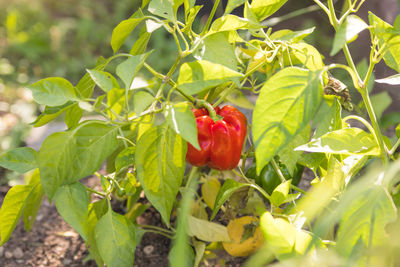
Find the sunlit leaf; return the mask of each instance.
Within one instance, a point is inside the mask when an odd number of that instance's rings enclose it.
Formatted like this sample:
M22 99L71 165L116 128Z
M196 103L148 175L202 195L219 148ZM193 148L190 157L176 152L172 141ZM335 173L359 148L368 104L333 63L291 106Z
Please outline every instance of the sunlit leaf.
M252 12L256 15L258 20L261 21L265 19L274 13L282 7L287 1L288 0L253 0L251 4L251 8Z
M130 221L122 215L114 212L109 208L108 212L100 218L95 227L95 238L99 252L106 265L112 267L133 266L134 260L134 252L136 247L135 234L135 228L132 222Z
M126 39L129 35L143 19L143 14L141 10L140 9L128 19L121 22L114 28L111 38L111 46L113 50L114 53L116 53L125 41Z
M282 70L269 79L262 88L253 113L253 137L256 149L257 169L257 173L260 173L262 168L267 164L274 155L284 149L294 137L306 127L316 112L321 100L322 90L320 76L322 72L313 72L303 69L293 67L289 67Z
M339 26L339 28L336 33L335 36L332 49L330 53L330 56L334 56L337 52L339 52L346 43L351 41L355 39L360 32L367 28L368 26L362 19L355 15L350 15L348 16L347 16L345 21Z
M169 126L178 134L184 139L188 142L192 144L196 149L200 150L200 147L198 141L196 120L190 107L186 102L182 102L172 105L167 105L166 107L165 114L166 120Z
M211 242L229 241L230 240L227 229L226 227L220 224L215 223L193 217L194 216L189 216L188 223L188 229L187 231L189 236L194 236L199 239L204 241Z
M137 170L137 177L143 187L146 196L152 204L161 214L163 220L168 226L171 211L177 195L180 186L182 182L183 176L185 169L185 158L187 146L183 139L168 127L163 125L152 127L143 134L139 140L136 147L135 163Z
M240 188L244 187L249 185L240 183L235 180L231 179L227 179L219 190L217 195L215 201L213 212L211 216L211 221L215 216L221 207L229 198L234 192Z
M379 79L375 80L375 82L388 84L393 85L400 85L400 74L397 74L395 75L381 79Z
M191 94L195 94L228 81L233 81L237 77L242 77L242 74L226 67L222 65L203 60L193 62L185 63L181 66L177 83L177 86L182 89L186 93Z
M32 91L34 100L39 104L43 105L52 106L52 107L57 106L63 105L69 101L74 101L78 100L73 86L70 82L65 79L58 77L52 77L43 79L27 87Z
M118 132L118 128L99 121L87 121L72 130L55 133L46 138L42 145L37 158L40 171L41 181L44 189L48 198L52 199L59 186L75 182L99 169L104 160L116 149L119 143L116 137Z
M379 148L375 139L372 134L367 133L359 128L346 128L330 132L316 139L311 140L310 142L304 145L297 147L296 150L300 150L310 152L318 152L335 154L352 155L356 154L365 155L380 155Z
M81 235L84 240L87 240L87 235L86 222L88 218L89 199L85 187L80 183L74 183L67 185L61 186L57 191L54 197L54 200L57 210L64 220L75 230Z

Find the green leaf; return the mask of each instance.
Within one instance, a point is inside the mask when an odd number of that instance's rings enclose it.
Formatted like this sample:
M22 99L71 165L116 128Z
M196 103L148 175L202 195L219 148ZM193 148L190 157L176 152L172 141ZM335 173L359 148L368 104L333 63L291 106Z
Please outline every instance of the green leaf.
M306 43L294 43L290 45L290 50L291 64L297 65L299 61L303 66L312 71L318 71L324 67L322 57L318 50L313 46Z
M76 103L71 106L69 106L65 113L65 122L67 126L69 129L73 128L78 125L81 118L82 118L83 110L80 108L79 103Z
M151 53L146 53L146 54L131 56L123 62L119 64L116 68L116 73L121 79L124 82L126 90L129 90L131 86L133 79L136 75L137 73L143 65L146 59L149 55Z
M148 32L147 27L147 25L144 25L140 33L139 37L134 43L129 53L132 55L137 55L142 54L146 52L147 45L149 41L151 36L151 32Z
M356 243L360 241L372 248L387 244L388 238L385 227L389 222L394 221L397 216L397 211L390 197L387 192L382 186L372 185L371 187L353 198L350 205L346 207L339 225L336 242L337 242L336 249L343 257L349 257Z
M126 91L127 90L123 89L114 88L108 92L107 95L107 104L108 108L107 109L107 113L111 118L112 119L116 119L116 114L119 115L122 111L124 109L126 96Z
M162 125L151 128L142 135L137 144L136 148L135 163L137 170L137 177L143 187L146 196L151 203L160 213L167 226L169 226L169 220L171 211L184 175L185 167L185 158L187 146L180 136L175 134L172 130Z
M113 30L111 38L111 46L113 50L114 53L116 53L125 41L126 39L129 35L143 19L143 14L141 10L140 9L132 15L130 19L124 20L117 25Z
M321 178L321 182L317 183L297 204L296 211L298 212L302 212L307 219L310 223L317 215L321 214L322 210L328 206L334 196L342 190L344 186L347 173L344 173L344 169L342 165L334 156L330 156L328 161L327 172L325 176Z
M203 42L203 45L199 47L196 51L196 56L195 54L196 59L201 60L206 60L210 62L223 65L233 70L237 70L237 62L234 48L229 41L229 32L220 32L206 37Z
M227 96L226 99L228 102L232 103L237 106L243 108L251 110L255 109L254 108L254 104L243 94L241 90L232 90L232 93Z
M113 75L107 72L93 69L91 70L87 69L86 71L87 71L92 79L103 91L107 93L109 91L114 88L119 88L118 82L117 81L113 76Z
M378 17L371 12L369 12L369 21L371 28L372 34L379 38L379 42L378 47L381 48L385 46L384 54L383 58L387 66L388 66L400 73L400 38L399 29L395 29L395 28Z
M237 7L245 3L247 1L245 0L228 0L228 2L225 9L225 13L223 14L228 14L232 11Z
M30 179L29 184L31 186L33 186L31 193L28 197L25 204L23 211L23 215L24 227L27 232L29 232L32 228L41 205L44 195L43 187L42 186L40 182L40 178L39 169L36 169L33 173Z
M3 201L0 211L0 235L1 239L0 246L7 242L15 228L21 217L24 209L30 196L36 189L41 183L33 185L17 185L11 188L7 193Z
M339 27L335 35L331 52L330 51L330 56L333 56L342 49L345 44L355 39L359 33L367 28L368 28L368 26L362 19L355 15L350 15L346 17L346 21L343 22Z
M87 241L87 235L86 222L88 218L88 210L90 201L87 194L85 186L78 182L68 185L64 185L59 188L54 196L54 200L57 210L64 220L75 230L81 235L84 241Z
M130 165L135 163L134 162L135 158L134 157L136 148L134 147L126 147L119 153L115 160L115 172L118 173L121 169Z
M227 179L219 190L215 200L214 208L211 216L211 220L212 220L216 217L215 216L221 207L229 198L234 192L240 188L247 186L249 185L240 183L235 180L231 179Z
M134 110L136 114L140 114L144 111L154 102L155 98L153 95L146 91L142 90L138 91L136 91L133 98L134 106Z
M245 29L249 27L249 21L243 18L241 18L237 16L228 14L215 20L212 25L211 24L210 31L205 35L209 35L225 31L232 31L240 29Z
M70 82L65 79L58 77L52 77L43 79L27 87L27 88L31 90L33 95L34 100L39 104L43 105L52 106L52 107L57 106L63 105L69 101L74 101L78 100L73 86Z
M95 235L95 227L101 217L106 213L108 209L107 200L108 199L104 198L100 200L89 204L87 225L88 233L88 241L87 239L88 246L88 250L90 254L90 258L91 256L96 262L98 266L104 266L104 262L102 258L98 249L96 240Z
M379 120L382 116L383 112L392 104L392 99L388 92L387 91L383 91L383 92L378 93L371 96L370 98L376 117Z
M181 66L177 83L177 86L181 89L186 93L191 94L195 94L228 81L233 81L237 77L242 77L242 74L226 67L222 65L203 60L193 62L185 63Z
M271 203L277 207L278 207L285 202L286 199L288 198L291 181L292 180L289 180L285 182L280 184L279 186L275 188L271 195L271 200L270 198Z
M76 91L84 98L90 98L92 95L95 85L94 81L92 79L89 74L90 73L86 73L79 81L77 85L76 86ZM104 57L100 57L97 61L96 66L93 70L100 70L98 71L104 70L104 69L110 61L103 58Z
M297 147L296 150L311 152L316 152L336 154L349 155L380 155L380 151L375 139L372 134L367 133L359 128L345 128L330 132L316 139L311 140L310 142L304 145Z
M24 173L30 170L37 168L37 164L36 159L37 155L37 151L32 148L28 147L20 147L1 153L0 156L0 166L19 173Z
M314 139L318 138L327 133L333 131L338 130L342 128L342 124L341 113L342 109L340 104L337 98L335 98L331 107L329 107L325 100L321 106L321 107L316 116L320 118L320 119L321 120L317 122L319 123L314 135L313 136ZM307 142L309 140L306 140L303 144ZM302 144L297 144L300 145Z
M76 103L69 101L63 105L54 107L46 106L42 113L37 117L35 121L31 123L35 127L39 127L44 125L60 116L62 113L68 110L73 107Z
M136 246L135 235L135 228L132 222L123 216L112 211L110 207L109 207L108 211L98 222L95 227L95 237L98 249L98 250L106 265L110 267L128 267L133 266L134 260L134 254Z
M307 142L310 138L311 129L309 126L305 126L302 131L293 138L278 154L280 160L288 169L289 173L293 176L295 167L300 157L303 152L301 151L296 151L295 148Z
M166 120L169 126L178 134L185 140L193 145L196 149L200 150L200 147L198 141L196 120L190 107L187 103L183 102L172 105L167 105L166 107L165 114Z
M322 90L320 76L322 72L312 72L307 70L294 67L290 67L282 70L269 79L262 88L253 115L253 138L256 147L257 173L260 173L262 168L269 162L272 157L278 153L288 145L294 137L306 127L317 111L321 98Z
M273 33L270 36L271 39L274 40L290 41L291 42L296 43L302 40L309 35L315 30L315 27L313 27L308 29L299 31L293 31L285 29L286 30L280 30Z
M198 267L200 263L203 258L206 246L206 242L199 241L195 240L193 240L193 245L195 249L196 254L195 256L195 260L194 267Z
M211 242L230 242L230 237L229 237L227 228L223 225L196 218L192 216L189 216L188 221L187 228L188 226L187 232L189 236L192 236L204 241Z
M391 85L400 85L400 74L395 74L395 75L381 79L378 79L374 81L378 83L383 83Z
M265 241L278 258L282 257L283 258L289 255L293 256L297 254L303 254L306 250L309 244L312 239L311 235L300 229L298 229L283 218L275 218L268 212L266 212L261 216L260 221L261 229L264 235Z
M256 16L259 21L261 21L265 19L274 13L282 7L287 1L288 0L253 0L251 4L251 10Z
M172 22L176 22L176 10L174 10L174 2L176 1L170 0L151 0L148 9L149 12L153 14L167 19Z
M116 137L118 132L118 128L99 121L87 121L72 130L55 133L46 138L42 145L37 158L41 176L41 181L47 197L51 200L58 188L62 185L73 183L91 174L99 168L103 162L117 147L119 143Z

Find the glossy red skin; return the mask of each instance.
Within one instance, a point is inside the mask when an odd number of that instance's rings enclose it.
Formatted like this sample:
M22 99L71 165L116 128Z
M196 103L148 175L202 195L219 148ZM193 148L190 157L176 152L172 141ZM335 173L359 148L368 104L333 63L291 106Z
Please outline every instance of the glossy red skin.
M186 158L188 162L195 166L203 166L207 165L212 168L220 170L229 170L235 168L239 162L243 145L247 130L247 119L241 112L232 106L227 105L220 109L219 107L215 108L216 114L222 117L222 119L215 122L210 118L206 109L194 109L193 112L195 116L198 130L198 139L201 150L197 150L189 143Z

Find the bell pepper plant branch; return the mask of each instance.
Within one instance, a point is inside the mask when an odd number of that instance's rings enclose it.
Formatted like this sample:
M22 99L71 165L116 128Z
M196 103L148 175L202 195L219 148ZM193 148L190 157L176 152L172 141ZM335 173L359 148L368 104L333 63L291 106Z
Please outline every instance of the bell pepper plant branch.
M198 171L198 167L194 166L193 166L188 176L188 179L186 183L185 188L188 188L192 182L193 178L194 180L197 175Z
M167 234L172 235L174 234L175 229L171 230L165 229L157 226L144 224L137 224L137 226L142 228L145 229L150 229L162 232Z
M170 78L169 77L168 82L172 87L175 87L174 90L178 91L181 95L191 102L193 103L195 102L195 98L192 96L187 94L177 87L176 83ZM167 77L158 72L154 70L151 66L146 63L144 63L145 68L149 70L154 76L162 80L165 80L166 78Z
M159 234L170 239L173 239L173 236L170 235L163 232L151 229L147 229L143 228L146 232L151 232L157 234ZM138 225L139 227L141 226L139 225Z
M124 142L128 142L131 146L136 146L136 144L132 142L132 141L125 137L121 135L122 136L117 136L117 139L120 139L124 141Z
M290 188L301 193L305 195L306 193L307 195L307 191L304 190L292 184L290 184Z
M89 192L94 193L98 195L103 197L107 197L107 196L106 194L93 189L89 187L86 187L85 185L86 190Z
M381 154L381 158L385 166L388 162L388 156L386 152L387 150L384 144L382 134L375 115L369 95L367 88L367 85L373 70L375 64L375 60L371 60L374 59L375 48L371 49L370 57L370 61L369 67L364 81L361 80L347 44L344 44L343 50L346 60L353 72L357 79L357 82L355 82L353 77L353 82L356 88L357 88L361 95L371 121L372 126L374 130L374 133L377 137L378 146L379 146ZM334 28L336 32L340 26L335 13L333 2L333 0L328 0L329 14L328 14ZM363 2L362 0L360 6Z
M227 96L229 95L235 86L235 84L233 81L230 86L225 90L221 96L213 105L215 107L217 107L220 103L224 101ZM266 61L263 61L247 72L246 73L242 78L241 80L242 80L241 86L243 86L246 81L247 78L257 70L261 67L266 64Z
M330 14L329 10L323 3L318 0L314 0L315 3L327 14L330 20L331 24L333 24L333 23L330 18Z
M206 24L203 29L202 33L199 35L204 35L208 30L210 26L215 13L219 5L220 1L221 0L215 0L213 7L207 20Z
M275 159L272 158L271 160L271 164L273 167L275 171L278 175L281 180L282 183L286 182L286 178L284 176L275 160Z
M267 27L271 27L274 26L279 23L290 19L296 17L309 13L316 11L319 9L317 5L310 5L312 6L305 7L289 13L279 17L275 17L264 21L260 24Z
M246 181L248 186L251 187L255 188L258 191L268 200L272 199L271 198L271 196L261 187L249 180L242 171L240 167L239 169L240 173L238 173L235 169L231 170L237 175L242 178Z

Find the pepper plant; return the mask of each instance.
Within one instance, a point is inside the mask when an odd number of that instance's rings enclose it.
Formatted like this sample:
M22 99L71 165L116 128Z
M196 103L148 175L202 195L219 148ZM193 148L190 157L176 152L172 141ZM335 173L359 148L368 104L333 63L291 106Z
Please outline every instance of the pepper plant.
M141 8L114 28L111 40L114 55L108 58L99 57L94 68L89 69L75 86L64 78L54 77L43 79L29 86L35 101L45 108L32 125L40 127L63 115L67 130L55 133L46 138L39 151L23 146L0 155L0 166L26 174L27 184L13 186L5 197L0 212L1 245L7 242L22 216L26 231L30 231L44 196L54 203L59 213L81 236L86 243L91 257L100 266L133 266L134 252L143 234L148 231L156 232L172 239L169 259L171 266L197 266L207 261L214 251L222 246L232 256L248 256L246 266L262 266L276 260L283 265L302 266L353 265L394 266L399 264L397 239L387 237L400 235L396 209L399 204L399 164L396 160L400 141L395 135L391 140L382 132L368 90L374 82L373 72L376 65L382 62L399 74L374 81L381 84L400 84L400 18L391 25L370 12L367 23L356 15L364 0L347 0L340 11L332 0L313 2L325 13L335 31L331 54L344 53L345 62L327 64L318 49L304 40L315 28L293 31L289 29L277 31L268 26L272 15L285 4L290 5L288 0L229 0L222 16L214 17L221 1L216 0L205 24L195 31L201 6L197 6L193 0L148 0L142 2ZM154 31L166 31L177 46L176 59L167 73L161 73L147 62L153 51L146 47ZM371 37L369 62L366 73L362 76L357 68L348 45L362 31L368 31ZM136 218L151 206L160 213L164 227L137 224ZM364 117L352 110L350 92L359 93L368 116ZM97 175L102 191L85 186L80 180L92 174ZM124 214L115 212L110 201L114 198L125 202ZM313 176L309 190L301 189L298 184L302 176ZM223 109L233 109L241 124L230 123ZM338 69L344 71L349 79L341 81L334 77ZM231 11L243 4L243 16L231 15ZM131 43L128 37L135 30L139 37ZM99 114L99 118L89 119L85 114ZM248 126L243 114L230 105L234 105L247 115ZM209 157L200 157L200 153L209 153ZM142 191L147 201L141 199Z

